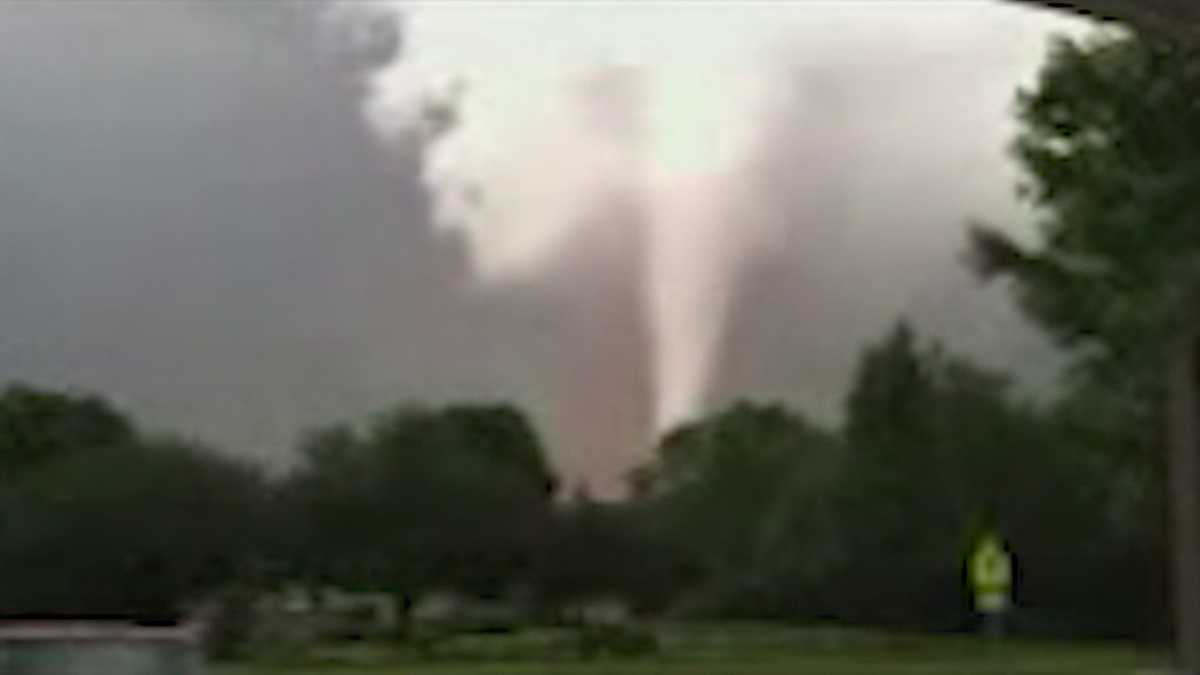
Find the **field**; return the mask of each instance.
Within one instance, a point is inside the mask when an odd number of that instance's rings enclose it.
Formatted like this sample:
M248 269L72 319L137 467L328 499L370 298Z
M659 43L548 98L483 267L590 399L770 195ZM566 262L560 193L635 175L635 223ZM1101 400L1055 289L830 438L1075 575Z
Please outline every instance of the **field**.
M589 660L538 657L529 653L530 644L541 638L525 636L475 637L458 644L452 652L429 661L375 644L317 650L305 655L281 655L250 664L215 667L214 675L567 675L786 675L796 673L828 675L939 674L968 675L1051 674L1126 675L1158 672L1164 662L1163 653L1141 650L1119 643L1010 642L991 644L964 637L901 636L839 630L788 629L769 626L708 626L663 631L663 647L659 654L633 658L604 656Z

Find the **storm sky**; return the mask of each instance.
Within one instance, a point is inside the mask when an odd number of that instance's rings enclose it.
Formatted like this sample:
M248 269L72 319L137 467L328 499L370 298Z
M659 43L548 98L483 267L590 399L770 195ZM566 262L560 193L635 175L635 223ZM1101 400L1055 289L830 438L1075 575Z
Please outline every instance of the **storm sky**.
M182 432L249 456L286 464L295 434L315 424L362 416L398 401L514 400L531 411L562 471L604 484L645 454L654 413L649 329L639 285L638 206L614 199L534 274L484 284L468 239L433 223L418 143L384 142L364 117L364 75L330 31L320 3L0 2L0 378L103 392L154 428ZM752 192L777 234L743 266L730 295L705 406L740 397L781 398L833 423L858 351L903 313L949 346L991 365L1015 369L1031 389L1049 382L1055 358L1034 330L1022 324L1003 289L980 287L961 265L965 222L974 216L1025 229L1032 218L1013 204L1014 169L1006 159L1014 88L1034 77L1048 34L1080 27L1058 16L989 3L954 3L953 19L930 21L932 3L872 25L879 3L856 5L866 19L823 17L819 45L799 34L780 95L803 102L776 115Z

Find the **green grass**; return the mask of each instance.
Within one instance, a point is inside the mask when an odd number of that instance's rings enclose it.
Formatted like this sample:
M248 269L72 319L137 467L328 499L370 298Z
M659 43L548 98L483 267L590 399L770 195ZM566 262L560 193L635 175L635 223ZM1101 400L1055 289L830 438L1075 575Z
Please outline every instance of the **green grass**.
M885 635L877 633L822 629L790 629L771 626L723 625L664 630L662 654L635 658L602 657L589 661L566 658L551 660L522 654L521 644L537 641L528 635L472 638L447 657L431 661L421 660L408 653L370 645L324 650L271 662L214 667L213 675L536 675L786 675L802 672L820 675L944 674L949 675L1026 675L1037 674L1090 675L1128 675L1163 665L1163 654L1143 651L1121 643L1083 643L1013 642L992 645L969 638Z

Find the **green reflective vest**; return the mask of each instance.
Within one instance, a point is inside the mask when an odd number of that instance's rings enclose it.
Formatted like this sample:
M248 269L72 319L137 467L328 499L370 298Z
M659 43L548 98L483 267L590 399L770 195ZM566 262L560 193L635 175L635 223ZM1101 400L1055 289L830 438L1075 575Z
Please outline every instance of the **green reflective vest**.
M971 554L968 566L969 578L974 595L976 608L983 613L1003 612L1009 607L1011 595L1012 573L1011 558L996 535L990 535L983 538Z

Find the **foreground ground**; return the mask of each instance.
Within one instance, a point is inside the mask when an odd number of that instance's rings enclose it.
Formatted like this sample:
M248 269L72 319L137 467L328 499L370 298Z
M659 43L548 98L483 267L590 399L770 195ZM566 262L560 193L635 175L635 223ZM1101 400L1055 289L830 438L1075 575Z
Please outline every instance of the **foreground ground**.
M1036 674L1093 675L1151 673L1162 666L1163 655L1118 643L1007 642L996 646L967 638L894 636L827 630L799 630L768 627L724 626L666 632L660 654L640 657L600 657L593 660L547 659L521 649L522 638L504 637L474 638L439 658L427 661L380 646L361 645L353 648L332 648L303 655L278 655L260 662L216 667L213 675L539 675L787 675L807 672L821 675L944 674L965 675Z

